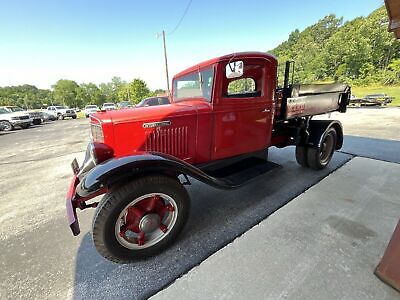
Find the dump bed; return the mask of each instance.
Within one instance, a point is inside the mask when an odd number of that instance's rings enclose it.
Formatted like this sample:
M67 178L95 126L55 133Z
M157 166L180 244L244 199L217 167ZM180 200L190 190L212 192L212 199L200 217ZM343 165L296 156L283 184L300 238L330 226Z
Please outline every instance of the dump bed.
M345 112L350 98L350 87L346 84L335 83L331 84L315 84L293 85L289 87L288 98L283 100L286 105L283 105L284 113L284 118L285 120L296 118L327 113L335 111Z

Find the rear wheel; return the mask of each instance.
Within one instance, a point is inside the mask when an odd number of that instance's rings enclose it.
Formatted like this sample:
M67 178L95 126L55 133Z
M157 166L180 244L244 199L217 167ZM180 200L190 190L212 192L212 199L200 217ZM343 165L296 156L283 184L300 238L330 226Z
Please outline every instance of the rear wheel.
M24 124L20 125L21 128L26 129L30 127L30 124Z
M148 176L133 181L106 194L97 208L93 223L93 238L96 249L105 258L118 263L127 263L154 255L168 246L177 236L182 229L187 219L189 211L189 197L187 191L177 179L164 176Z
M308 148L307 153L307 162L309 167L315 169L322 169L326 167L330 162L334 152L336 148L337 138L337 134L335 129L331 127L327 130L322 138L322 141L320 147L312 148Z
M57 120L63 120L64 118L64 117L62 114L58 114L57 118L59 119Z

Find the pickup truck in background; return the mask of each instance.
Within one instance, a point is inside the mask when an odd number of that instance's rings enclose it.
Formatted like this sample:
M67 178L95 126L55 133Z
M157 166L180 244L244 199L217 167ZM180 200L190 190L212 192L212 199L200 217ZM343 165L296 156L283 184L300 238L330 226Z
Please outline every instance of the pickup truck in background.
M50 106L46 108L48 114L58 119L58 120L62 120L68 117L69 118L76 119L77 117L76 112L72 109L69 108L65 106Z
M127 263L156 254L174 241L186 222L190 208L190 198L184 186L190 184L190 177L214 187L227 190L235 189L275 168L276 164L268 161L268 148L274 146L280 148L292 145L296 147L296 160L303 167L319 170L327 166L336 150L341 148L343 143L343 131L340 122L329 120L312 120L312 116L337 111L344 113L349 102L350 88L347 84L309 85L289 84L291 65L288 61L285 67L284 85L277 87L277 60L271 55L259 52L243 52L215 58L188 68L174 77L172 83L172 98L170 104L144 107L140 109L99 112L90 116L92 141L88 145L84 161L80 167L75 159L72 163L73 177L67 194L66 207L70 228L75 236L80 232L76 209L96 208L92 231L95 247L102 256L117 263ZM89 201L100 194L106 194L100 202Z
M11 131L16 127L20 127L24 129L29 128L33 120L26 111L25 111L21 109L21 111L11 111L5 106L0 106L0 123L3 131Z
M86 105L84 109L85 117L88 118L90 114L95 113L101 110L99 108L97 105Z

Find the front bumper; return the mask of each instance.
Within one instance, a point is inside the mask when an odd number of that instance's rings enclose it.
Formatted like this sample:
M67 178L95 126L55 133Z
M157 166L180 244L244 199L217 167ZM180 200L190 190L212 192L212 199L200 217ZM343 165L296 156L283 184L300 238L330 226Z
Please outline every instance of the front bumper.
M34 119L28 118L30 119L16 120L10 120L10 122L13 126L17 126L22 125L31 124L33 120Z
M76 236L80 233L80 229L79 224L76 213L77 203L75 200L76 192L76 186L78 185L79 181L78 176L74 175L69 187L67 194L66 200L66 204L67 218L69 225L74 236Z
M76 117L77 116L76 113L63 113L63 115L62 113L63 117Z

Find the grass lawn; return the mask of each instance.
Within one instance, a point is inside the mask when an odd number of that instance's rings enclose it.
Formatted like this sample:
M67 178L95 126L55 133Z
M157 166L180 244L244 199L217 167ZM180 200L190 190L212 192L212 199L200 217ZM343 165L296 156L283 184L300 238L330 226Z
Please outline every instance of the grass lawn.
M85 114L84 111L81 110L81 111L77 113L77 117L78 119L83 118L85 118Z
M352 94L353 94L357 97L361 98L369 94L386 93L388 96L395 97L395 98L392 103L389 104L389 106L400 106L400 86L364 86L362 87L352 86Z

